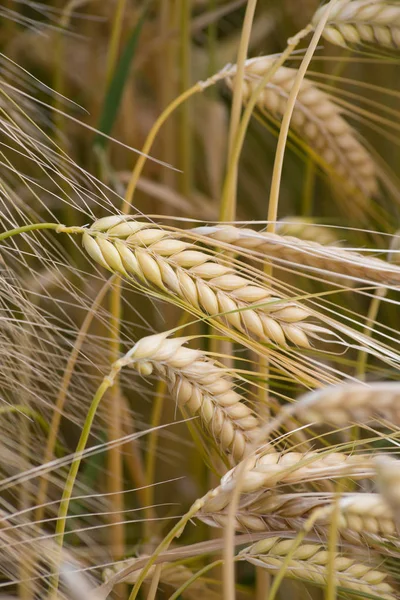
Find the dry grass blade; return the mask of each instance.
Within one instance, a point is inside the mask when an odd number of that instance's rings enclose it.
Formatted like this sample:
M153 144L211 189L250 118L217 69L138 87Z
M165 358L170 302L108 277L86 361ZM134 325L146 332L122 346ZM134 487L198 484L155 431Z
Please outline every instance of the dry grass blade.
M295 415L305 422L330 423L339 426L346 426L351 422L359 424L364 424L376 419L388 422L392 425L400 425L400 384L396 382L380 382L366 385L356 383L352 383L330 386L307 394L300 398L294 409Z
M275 537L263 540L241 551L240 555L247 561L266 569L275 574L282 565L288 553L292 553L285 572L288 577L298 579L322 586L327 586L328 562L330 558L330 554L326 547L320 544L312 543L304 543L293 551L295 540ZM395 590L386 580L388 575L365 561L361 562L340 553L335 553L333 565L337 585L343 588L346 592L359 597L372 596L384 600L394 600L398 597Z
M378 190L376 167L373 159L358 139L356 132L343 117L340 108L329 94L321 90L311 80L303 79L291 121L291 126L302 141L308 144L327 172L339 179L346 188L369 197L376 195ZM258 109L272 115L276 119L281 120L285 112L287 100L297 73L296 69L281 67L273 76L258 99ZM259 80L272 66L275 60L268 57L263 57L247 61L246 78L244 82L244 101L250 97L257 85Z
M347 47L350 44L358 44L362 43L375 44L388 48L398 49L400 45L400 4L386 0L339 0L332 10L326 27L323 33L323 37L336 45ZM321 7L315 14L312 21L313 26L318 23L323 8Z
M225 369L209 358L201 351L183 347L188 338L167 339L167 334L159 334L141 339L128 354L124 362L133 366L142 374L147 376L155 372L167 382L172 397L180 408L185 409L193 416L198 416L203 426L212 437L223 456L227 455L233 463L240 461L251 448L251 444L260 434L260 422L251 409L244 403L243 398L234 388L234 382Z
M311 314L305 307L285 299L262 283L249 278L244 271L237 271L230 265L207 252L198 250L193 243L182 241L178 235L146 223L115 216L98 220L83 236L84 247L93 259L108 270L128 276L135 276L147 286L153 286L165 293L178 297L198 312L209 315L225 315L218 319L247 335L252 334L264 342L273 343L283 346L289 341L300 347L309 348L311 336L323 332L322 328L309 323L303 323Z
M195 228L194 232L211 238L217 242L227 243L244 250L256 251L280 262L298 264L304 268L309 267L327 272L338 277L347 276L358 279L365 279L388 284L400 284L400 268L381 259L365 256L343 248L331 247L326 247L316 242L306 241L290 236L285 236L267 232L259 232L249 229L223 225L217 226Z
M252 502L257 498L274 489L279 485L303 483L323 479L350 476L354 478L363 478L375 473L369 455L349 455L338 452L323 453L313 452L304 453L296 452L289 452L276 453L268 452L268 446L267 450L261 451L246 459L246 470L241 480L242 504ZM229 504L233 487L235 484L238 468L236 467L224 475L219 486L215 489L212 497L206 501L202 513L212 513L221 511Z

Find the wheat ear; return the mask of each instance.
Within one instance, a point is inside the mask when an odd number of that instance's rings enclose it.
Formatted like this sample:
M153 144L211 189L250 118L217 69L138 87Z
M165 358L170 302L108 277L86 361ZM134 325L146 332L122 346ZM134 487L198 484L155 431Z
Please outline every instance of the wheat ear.
M340 107L335 103L329 94L321 90L311 80L303 79L291 120L291 127L303 141L307 143L317 156L321 158L328 171L340 178L343 185L362 192L363 195L369 197L377 194L378 188L376 166L371 156L357 138L356 132L342 116ZM281 120L285 112L287 100L297 73L296 69L280 67L271 79L258 99L258 108L270 114L276 119ZM246 102L254 91L260 78L271 68L275 61L267 56L246 61L246 77L243 83L243 97ZM231 80L227 80L228 85L232 86Z
M327 548L320 544L307 542L295 549L295 540L273 537L261 541L241 551L240 556L245 560L255 565L266 569L274 574L282 567L287 555L292 554L285 572L288 577L299 579L321 586L327 586L328 570L329 562L332 558ZM373 595L382 600L395 600L397 596L395 591L391 585L385 581L387 574L378 570L372 565L361 562L337 552L334 555L333 566L337 585L344 588L347 592L360 597Z
M398 534L393 511L388 503L380 493L357 493L351 494L339 500L338 528L348 534L354 532L358 534L373 534L385 538L397 538ZM329 520L336 507L333 505L322 510L319 519L320 521Z
M301 397L293 408L294 414L304 422L314 422L318 423L327 422L339 426L346 426L351 422L361 424L376 420L382 420L394 425L400 425L400 384L396 382L380 382L366 385L355 383L342 384L328 387L311 392Z
M110 271L139 278L148 287L153 285L164 293L177 297L190 305L199 312L209 315L225 315L217 319L247 335L253 334L263 341L284 346L290 341L300 347L310 348L310 337L322 331L321 327L303 321L312 314L301 305L282 298L274 291L261 283L255 282L211 254L198 250L194 244L183 241L176 234L150 224L127 219L122 216L102 218L83 234L84 247L92 258Z
M348 476L361 478L375 473L369 455L348 455L338 452L324 453L310 452L306 453L294 452L271 453L266 450L261 451L246 459L246 470L241 479L241 486L242 506L269 491L276 489L277 485L295 484L319 480L325 478L334 478ZM203 506L202 513L212 513L221 511L229 504L233 487L235 484L238 467L235 467L223 476L219 485L215 490L213 496L208 499Z
M393 512L398 531L400 531L400 461L386 454L383 454L375 457L374 462L376 470L378 483L382 495L389 505Z
M350 44L358 44L362 43L375 44L395 49L400 47L400 4L384 0L339 0L331 11L327 25L322 34L324 38L337 45L346 47ZM323 6L315 14L312 20L314 26L318 23Z
M233 463L239 462L250 449L252 442L260 435L259 422L251 409L244 403L243 398L234 388L234 383L225 369L209 358L202 351L183 347L188 338L178 338L168 339L165 333L142 338L122 361L133 366L142 374L147 376L154 372L167 382L172 397L181 409L186 409L192 416L198 416L204 428L215 440L223 455L228 455Z
M304 241L316 242L323 246L336 246L340 245L340 241L337 230L331 227L318 224L315 220L305 217L300 217L293 215L280 219L276 224L276 232L283 236L289 236L298 238Z
M264 492L254 498L252 494L242 496L240 504L234 516L234 527L236 531L259 533L283 531L299 531L305 524L308 517L317 509L322 509L333 500L331 495L321 495L317 493L310 495L304 495L304 493L288 494L281 494ZM224 508L212 511L208 508L217 507L217 503L208 504L195 516L210 526L223 528L229 524L228 510ZM320 533L325 531L321 529Z
M382 283L393 284L400 284L400 268L381 259L364 256L360 254L343 248L331 247L325 247L317 242L305 241L295 237L285 236L267 232L259 232L247 229L221 225L222 226L208 226L196 228L192 231L217 241L226 243L245 250L257 251L279 261L295 264L332 273L336 276L347 276L359 279L367 279Z

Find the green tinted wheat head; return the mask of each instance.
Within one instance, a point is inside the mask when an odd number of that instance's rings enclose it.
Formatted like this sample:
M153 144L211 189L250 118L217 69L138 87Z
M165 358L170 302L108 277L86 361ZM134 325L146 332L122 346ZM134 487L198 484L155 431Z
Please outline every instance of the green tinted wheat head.
M307 394L300 398L294 409L296 416L305 422L313 422L318 423L327 422L339 426L345 426L351 423L364 424L373 420L381 420L386 421L393 425L400 425L400 384L396 382L379 382L366 385L357 383L352 383L330 386Z
M359 279L367 279L388 284L400 284L400 268L381 259L364 256L360 254L343 248L331 247L326 247L316 242L306 241L290 236L284 236L267 232L259 232L248 229L222 225L195 228L194 232L211 238L217 242L222 242L233 245L242 249L260 252L273 259L287 263L299 264L303 267L309 267L340 276L347 276Z
M304 322L311 314L305 307L282 298L274 291L262 284L255 282L203 250L199 251L193 243L182 241L178 235L148 223L128 220L121 215L98 220L83 234L83 244L90 256L103 267L126 276L134 276L147 286L154 286L163 292L181 299L197 310L208 315L224 314L223 322L240 331L257 336L260 340L285 346L288 340L300 347L309 348L313 333L321 332L321 328ZM252 308L252 304L263 305Z
M332 174L338 176L347 188L351 188L368 197L376 195L378 191L376 168L373 159L357 138L356 132L343 117L340 108L328 93L321 90L310 80L303 79L291 120L291 126L301 140L308 144ZM258 107L280 121L285 113L287 101L297 73L296 69L281 67L273 76L258 99ZM248 60L246 64L246 75L243 84L243 100L247 101L255 89L260 79L273 66L274 60L266 57Z
M400 47L400 4L387 0L339 0L330 13L328 23L323 32L323 37L336 45L345 46L349 44L357 44L364 43L380 45L384 47L396 49ZM313 17L312 24L316 25L320 19L323 8L322 6Z
M308 542L293 550L295 541L291 539L273 537L258 542L240 552L240 556L247 561L255 565L266 569L274 575L282 565L287 555L292 552L285 574L289 577L305 581L322 586L326 586L328 582L328 565L332 557L326 547L320 544ZM357 597L371 596L385 600L394 600L398 597L395 590L390 584L386 582L387 574L378 570L372 565L346 556L336 551L333 558L333 567L335 575L336 584Z
M251 444L260 434L259 421L250 408L244 403L243 398L234 388L234 383L225 369L209 358L200 350L185 348L184 344L188 338L167 339L167 334L160 334L142 338L128 354L125 363L133 366L142 374L147 376L154 372L167 382L172 397L179 407L186 409L192 416L198 416L205 429L214 439L221 452L229 457L232 463L240 461L251 448Z

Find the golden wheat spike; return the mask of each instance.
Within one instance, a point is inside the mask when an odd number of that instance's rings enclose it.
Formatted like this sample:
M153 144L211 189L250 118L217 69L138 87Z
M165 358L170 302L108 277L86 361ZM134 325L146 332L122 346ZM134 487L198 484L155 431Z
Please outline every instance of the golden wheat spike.
M282 567L288 554L291 556L287 564L286 575L291 578L300 579L321 586L326 586L328 582L328 565L332 564L334 570L336 585L348 590L354 595L361 597L372 595L383 600L394 600L398 597L393 587L385 581L388 575L366 561L362 562L338 552L334 553L333 564L328 562L333 560L327 547L321 544L308 542L302 543L299 547L295 547L296 541L292 539L286 539L278 537L273 537L258 542L240 552L240 556L248 562L265 569L274 574Z
M360 192L367 197L375 196L378 192L377 171L374 160L359 140L356 132L343 117L341 109L334 101L331 95L321 90L309 79L305 78L301 85L291 120L291 126L301 140L305 142L321 160L322 164L329 174L338 178L348 191ZM271 115L280 121L285 113L287 100L297 73L296 69L280 67L267 84L258 99L257 107ZM274 64L274 60L269 57L262 57L246 61L246 77L243 82L243 100L247 101L257 86L260 80ZM228 85L232 86L232 82L227 79Z
M400 422L400 384L396 382L379 382L366 385L359 383L349 383L331 386L309 393L299 398L298 402L294 409L296 416L305 422L330 423L340 427L353 423L364 424L374 420L382 420L398 426Z
M335 5L330 13L328 22L322 34L324 38L337 45L346 47L350 44L359 44L363 43L374 44L389 48L398 49L400 45L400 4L386 0L339 0ZM315 14L312 20L312 24L317 25L324 7L320 7Z
M278 485L304 483L323 479L343 477L362 478L374 475L374 469L369 455L349 455L339 452L322 453L314 452L291 452L273 453L268 446L264 449L260 450L246 460L245 471L241 478L241 493L243 497L243 502L253 501L266 493L276 489ZM212 497L206 501L202 512L213 513L223 510L229 503L238 472L237 466L223 476Z
M276 260L286 263L299 264L304 268L311 267L339 277L346 276L358 279L370 280L382 283L400 285L400 268L383 260L372 257L364 256L356 252L336 247L327 247L315 242L307 241L291 236L285 236L267 232L260 232L246 228L242 228L226 225L217 225L196 228L192 231L216 241L229 244L244 250L256 251Z
M169 296L176 296L199 312L208 315L215 316L226 325L249 335L256 336L262 341L283 346L289 341L300 347L307 348L311 347L310 338L322 332L322 328L310 323L303 323L311 314L304 306L281 297L276 291L269 288L261 282L253 282L245 272L237 270L206 251L197 249L195 244L181 240L178 233L172 233L149 223L128 220L121 215L98 220L83 235L83 244L89 255L98 263L109 270L127 276L135 276L148 287L155 287Z
M245 404L244 399L234 388L234 382L225 369L209 358L202 351L183 347L188 338L177 338L169 339L165 333L141 338L122 362L134 367L142 374L147 376L154 372L167 382L172 397L179 407L186 409L191 415L199 417L201 424L216 443L223 456L227 455L233 464L241 460L246 452L250 451L252 442L260 435L260 424L258 419L250 408Z

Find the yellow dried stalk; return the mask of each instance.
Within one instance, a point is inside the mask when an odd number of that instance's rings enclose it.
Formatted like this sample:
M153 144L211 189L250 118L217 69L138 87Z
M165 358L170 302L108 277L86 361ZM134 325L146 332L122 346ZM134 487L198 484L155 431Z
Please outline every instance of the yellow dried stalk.
M268 452L268 446L266 450L258 452L246 459L246 470L241 479L242 505L254 500L267 492L275 489L279 485L291 485L324 479L348 476L354 478L362 478L367 477L374 473L370 455L349 455L338 452L325 453L311 452L304 453L296 452L288 452L276 453ZM220 485L214 490L214 494L205 503L201 513L213 513L221 511L229 504L238 469L236 466L222 477Z
M350 44L358 44L363 43L380 45L387 48L399 49L400 45L400 4L384 0L339 0L335 5L330 13L327 25L322 34L324 38L337 45L346 47ZM312 20L314 27L319 21L323 8L322 6L315 14Z
M291 126L301 140L305 142L321 160L328 173L340 178L342 185L359 192L368 197L378 194L377 171L374 160L357 138L357 133L342 116L342 111L329 94L321 90L311 81L305 78L301 85L291 120ZM282 119L286 109L287 100L297 73L296 69L280 67L266 86L258 100L258 107L278 120ZM259 81L272 66L275 60L267 56L246 61L246 76L243 82L243 98L246 102L254 91ZM232 80L227 80L228 84L232 87Z
M269 257L286 263L299 264L303 267L309 267L327 272L339 277L347 276L359 279L366 279L389 284L400 284L400 268L381 259L365 256L343 248L333 247L326 247L316 242L306 241L290 236L284 236L273 233L254 231L250 229L224 225L197 227L193 231L216 241L233 245L242 249L255 251L265 254Z
M193 573L189 568L181 564L166 564L162 566L160 576L160 584L168 585L174 589L177 589L192 577ZM212 600L217 600L221 595L211 589L209 585L199 577L180 595L188 600L197 600L202 597ZM111 578L127 567L134 565L138 559L130 559L119 563L112 568L108 568L103 571L103 578L106 583ZM141 571L133 571L120 580L121 582L135 584ZM156 567L154 565L147 574L146 581L152 581Z
M400 384L396 382L379 382L366 385L357 383L350 383L327 387L307 394L301 397L293 409L296 416L304 422L324 423L328 422L337 426L345 426L351 423L364 424L373 420L382 420L396 426L400 425Z
M241 460L246 452L250 451L252 442L260 435L260 424L258 419L250 408L244 403L243 398L234 388L234 383L227 370L205 355L202 351L183 347L188 338L167 338L168 333L142 338L121 362L132 366L145 376L155 372L166 381L172 397L180 408L185 408L192 416L198 416L204 428L213 438L222 454L227 455L233 464Z
M326 586L328 582L328 566L332 557L326 546L315 543L303 543L293 551L295 540L274 537L263 540L241 551L240 554L243 559L255 565L266 569L274 575L281 568L287 555L292 552L292 556L288 563L285 573L289 577L302 580L320 586ZM383 600L394 600L398 597L394 588L386 582L387 574L375 568L375 566L366 562L360 562L341 553L335 552L333 562L336 585L342 588L356 597L374 596Z
M175 296L192 306L197 311L209 315L225 315L217 319L247 335L253 334L263 341L285 346L287 341L304 348L310 348L310 337L328 331L311 323L302 322L312 315L305 307L283 298L276 292L224 263L211 254L198 250L193 243L182 241L177 234L145 222L130 220L123 216L114 216L98 220L83 234L83 244L90 256L101 265L111 271L127 276L135 276L148 286L154 286L164 293Z

